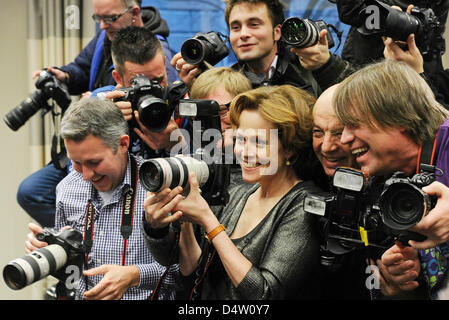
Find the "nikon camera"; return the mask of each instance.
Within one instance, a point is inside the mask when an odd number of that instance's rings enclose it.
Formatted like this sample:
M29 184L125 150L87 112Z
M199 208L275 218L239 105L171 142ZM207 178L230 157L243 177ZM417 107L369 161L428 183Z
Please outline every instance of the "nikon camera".
M3 277L6 284L13 290L19 290L49 275L52 275L58 278L64 277L64 270L66 266L71 265L82 267L83 259L86 249L83 241L83 237L82 233L74 229L65 229L58 231L51 228L44 228L43 232L35 236L40 241L47 242L48 246L33 251L33 252L11 261L3 268Z
M119 101L130 101L133 109L138 111L140 121L150 130L156 132L160 132L164 130L170 120L172 113L171 109L163 98L165 89L157 81L148 79L145 75L138 75L131 80L131 86L129 87L117 89L125 92L125 96L114 99L114 102ZM131 124L134 128L138 126L135 122Z
M65 85L61 82L52 74L45 70L43 70L40 74L35 83L37 90L31 94L28 98L21 102L20 105L9 111L4 117L5 122L13 131L17 131L22 126L26 123L26 121L41 109L47 112L53 108L46 102L50 99L53 99L64 112L67 109L71 102L71 98Z

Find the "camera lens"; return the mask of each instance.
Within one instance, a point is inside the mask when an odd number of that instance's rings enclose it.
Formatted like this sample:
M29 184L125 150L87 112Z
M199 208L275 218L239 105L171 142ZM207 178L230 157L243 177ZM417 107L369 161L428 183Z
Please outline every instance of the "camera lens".
M311 46L317 43L319 38L319 31L314 22L308 19L302 19L295 17L287 18L282 25L281 30L282 37L285 42L290 45L297 48L303 48Z
M210 174L208 165L203 161L185 156L187 157L176 157L152 159L143 163L139 171L140 182L146 190L153 192L158 192L167 187L172 189L180 185L184 190L184 196L188 191L189 182L188 180L190 172L194 172L198 180L199 186L203 186L208 181Z
M184 60L188 63L193 65L197 65L206 60L208 49L206 45L203 41L196 39L189 39L184 42L181 49L181 53Z
M385 20L385 25L384 27L387 31L387 36L391 37L396 40L407 41L408 36L413 33L419 38L419 34L420 22L417 18L412 15L396 10L391 10Z
M11 110L5 115L4 120L8 127L15 131L16 131L28 121L28 119L34 115L41 107L46 105L46 100L42 96L42 91L38 90L31 94L28 98L21 102L20 105Z
M138 109L140 121L150 130L156 132L161 132L166 128L171 117L170 109L165 102L161 99L151 96L145 96L139 100L137 109Z
M398 182L389 186L382 194L379 203L384 223L390 228L398 230L405 230L417 224L421 219L425 212L427 212L428 204L428 196L425 194L417 187L412 184Z
M3 272L3 276L6 284L12 289L16 290L21 289L47 276L53 272L58 270L66 264L68 256L65 250L62 246L56 244L52 244L34 251L20 258L13 260L4 267Z

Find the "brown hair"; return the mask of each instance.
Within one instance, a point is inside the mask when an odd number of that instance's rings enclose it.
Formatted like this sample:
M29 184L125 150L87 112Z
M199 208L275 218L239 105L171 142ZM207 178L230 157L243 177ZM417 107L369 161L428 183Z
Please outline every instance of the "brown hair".
M230 14L235 5L243 3L254 4L265 4L267 8L269 16L270 16L273 28L278 25L283 23L284 19L284 10L285 6L281 1L277 0L223 0L226 2L225 15L225 21L229 28L229 20Z

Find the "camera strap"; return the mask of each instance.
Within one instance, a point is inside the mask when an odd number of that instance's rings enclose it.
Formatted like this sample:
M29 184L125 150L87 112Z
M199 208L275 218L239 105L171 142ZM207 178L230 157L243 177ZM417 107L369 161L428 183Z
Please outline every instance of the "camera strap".
M438 131L434 139L429 139L425 140L423 144L420 146L418 155L416 173L418 174L424 172L428 172L434 174L436 169L433 163L436 161L435 156L436 144L438 135Z
M135 204L136 193L138 185L138 173L137 162L134 156L130 155L131 161L131 185L125 195L123 200L120 232L124 240L121 264L122 266L126 265L126 258L128 239L132 232L132 228ZM94 221L95 209L90 199L86 208L86 214L84 230L84 243L86 247L85 264L87 268L88 256L91 250L93 243Z

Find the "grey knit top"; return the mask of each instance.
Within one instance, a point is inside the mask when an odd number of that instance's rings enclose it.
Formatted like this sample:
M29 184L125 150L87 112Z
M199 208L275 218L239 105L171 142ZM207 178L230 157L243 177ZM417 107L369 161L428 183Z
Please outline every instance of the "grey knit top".
M318 190L312 182L299 182L278 202L266 216L251 232L239 239L233 239L234 244L253 265L239 285L235 288L223 267L218 254L215 254L202 282L200 299L241 299L245 300L264 299L286 299L309 298L314 290L314 275L318 268L319 262L319 245L314 223L314 217L304 212L303 207L303 199L307 192ZM230 193L230 199L219 218L220 222L225 226L227 235L232 234L249 196L259 188L259 184L252 185L242 184L232 189ZM158 240L145 235L147 245L155 259L163 265L167 265L169 249L172 244L174 238L172 230L168 235ZM201 246L205 252L212 247L203 237ZM207 255L202 255L199 266L203 265Z

